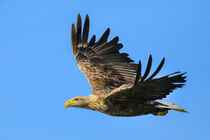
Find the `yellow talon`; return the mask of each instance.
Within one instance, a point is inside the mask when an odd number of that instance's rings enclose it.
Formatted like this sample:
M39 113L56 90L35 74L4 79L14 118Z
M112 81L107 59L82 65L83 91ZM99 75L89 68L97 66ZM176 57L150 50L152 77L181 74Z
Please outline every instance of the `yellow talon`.
M158 112L157 115L159 116L163 116L167 114L168 112L169 111L166 111L162 112Z

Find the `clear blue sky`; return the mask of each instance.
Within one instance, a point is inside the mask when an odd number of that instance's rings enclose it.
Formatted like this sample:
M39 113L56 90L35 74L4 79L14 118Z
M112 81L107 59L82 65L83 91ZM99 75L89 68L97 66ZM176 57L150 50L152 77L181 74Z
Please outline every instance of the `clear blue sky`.
M44 1L40 0L29 1L19 0L1 0L0 3L0 140L56 140L61 139L84 140L114 140L118 139L123 140L133 139L152 140L187 140L210 139L210 94L209 90L210 78L209 74L210 70L210 0L178 0L174 1L162 0L132 0L128 1L118 0L114 1L108 0L101 2L97 0L66 0L60 1L48 0ZM76 21L77 15L80 11L83 21L87 12L90 17L90 34L96 33L97 40L107 27L111 27L111 32L110 39L118 34L120 41L125 45L121 52L127 52L137 62L140 58L145 67L149 54L153 55L153 71L163 57L166 57L166 63L159 76L177 71L188 72L187 84L184 88L177 90L169 96L164 101L174 102L184 108L188 109L191 113L187 114L171 111L164 117L158 117L151 115L127 118L119 117L111 117L98 112L75 108L65 109L64 106L65 101L75 96L82 95L87 95L91 93L91 89L86 79L83 74L77 67L70 48L70 28L72 23Z

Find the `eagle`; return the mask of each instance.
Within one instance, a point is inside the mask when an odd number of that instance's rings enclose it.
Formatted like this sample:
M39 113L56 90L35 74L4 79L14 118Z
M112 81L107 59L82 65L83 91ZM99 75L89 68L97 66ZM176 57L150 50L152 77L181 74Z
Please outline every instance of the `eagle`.
M127 53L122 53L118 51L124 46L120 43L118 43L119 38L118 36L114 37L111 41L107 41L110 31L109 27L97 42L95 34L88 42L89 30L89 17L87 14L85 19L83 29L82 28L82 22L80 14L78 14L76 26L72 23L71 32L71 45L74 57L79 68L84 74L91 86L93 92L88 96L77 96L65 102L65 107L75 107L98 111L111 116L116 116L127 117L151 114L159 116L163 116L167 114L169 110L174 110L182 112L187 112L187 110L181 108L173 103L167 102L162 102L156 101L164 98L176 89L184 86L186 81L185 73L176 72L158 78L154 78L159 72L164 64L166 58L163 58L156 70L150 76L150 72L152 64L152 55L149 56L148 62L144 73L142 75L142 68L141 61L137 64L131 59Z

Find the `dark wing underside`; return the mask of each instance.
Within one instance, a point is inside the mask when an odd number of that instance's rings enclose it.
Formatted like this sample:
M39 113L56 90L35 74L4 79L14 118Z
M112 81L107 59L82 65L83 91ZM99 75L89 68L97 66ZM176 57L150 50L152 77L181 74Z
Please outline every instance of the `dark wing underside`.
M158 78L154 78L161 69L164 63L165 59L163 59L158 67L153 74L149 77L148 77L151 67L152 63L152 59L151 55L150 55L146 70L143 76L141 76L141 63L139 60L138 71L136 75L136 79L133 86L126 89L123 89L119 91L113 93L109 95L107 95L106 100L105 98L106 103L112 102L127 101L140 101L144 102L154 100L160 99L164 98L171 93L174 89L182 87L186 81L185 78L187 77L182 75L186 74L184 73L177 72Z
M71 33L71 42L72 50L78 66L80 70L84 73L92 88L94 94L105 93L109 93L113 89L118 87L124 84L132 83L136 78L137 64L132 64L133 60L129 58L127 53L120 53L119 51L123 46L118 43L119 38L117 37L108 42L107 42L110 30L109 28L105 31L101 38L95 43L95 34L88 43L89 25L89 18L87 14L84 24L83 31L82 30L82 24L80 15L78 15L76 29L74 24L72 24Z

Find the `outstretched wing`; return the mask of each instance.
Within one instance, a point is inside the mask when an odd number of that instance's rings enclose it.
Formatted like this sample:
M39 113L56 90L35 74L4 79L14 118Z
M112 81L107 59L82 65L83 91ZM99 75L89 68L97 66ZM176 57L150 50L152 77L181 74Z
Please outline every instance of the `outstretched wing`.
M93 94L108 93L112 90L124 84L132 83L135 79L138 64L130 63L134 61L129 58L127 53L120 53L119 50L124 46L118 43L119 38L117 37L108 42L107 42L110 30L109 28L105 31L101 38L95 43L95 34L88 43L89 25L89 18L87 14L84 24L83 31L82 30L82 24L80 15L78 15L76 29L74 24L72 24L71 33L71 42L72 50L78 66L80 70L84 73L92 88Z
M164 98L171 93L174 89L182 87L186 81L185 78L187 77L182 75L186 74L184 73L177 72L158 78L154 78L158 73L161 69L165 61L165 57L163 59L158 67L155 71L151 76L147 78L149 74L151 68L152 62L152 56L150 55L147 66L146 70L143 76L141 76L141 63L139 60L138 70L136 75L136 79L134 83L134 84L129 87L123 86L118 89L113 90L111 94L107 96L105 100L107 103L111 101L111 102L118 101L129 101L134 100L146 102L147 101L155 100Z

